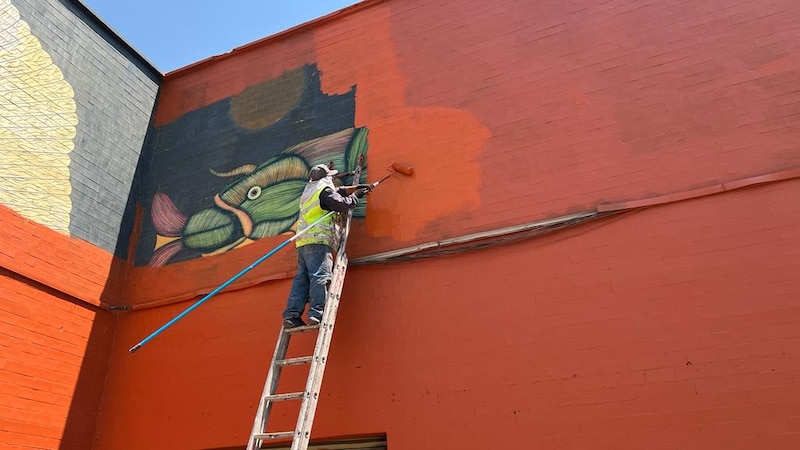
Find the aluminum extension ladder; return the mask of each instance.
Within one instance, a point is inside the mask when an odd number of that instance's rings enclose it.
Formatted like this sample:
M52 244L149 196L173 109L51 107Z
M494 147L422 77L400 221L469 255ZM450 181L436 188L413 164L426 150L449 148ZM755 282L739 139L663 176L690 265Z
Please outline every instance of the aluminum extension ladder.
M322 382L341 294L348 264L348 259L345 250L352 217L352 210L347 213L341 241L334 264L331 284L328 291L321 323L317 325L310 325L287 329L282 327L268 373L246 450L254 450L260 448L263 443L267 441L292 438L291 450L306 450L308 446L314 417ZM266 432L271 408L275 401L302 400L295 430L282 432ZM309 373L304 392L276 393L282 369L284 366L310 364ZM313 355L285 359L292 334L319 330Z

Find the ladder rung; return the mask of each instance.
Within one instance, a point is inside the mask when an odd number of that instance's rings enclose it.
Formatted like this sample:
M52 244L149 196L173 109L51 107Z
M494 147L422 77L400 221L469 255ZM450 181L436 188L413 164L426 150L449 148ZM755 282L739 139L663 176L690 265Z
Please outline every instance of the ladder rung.
M279 366L285 366L305 364L309 363L313 360L313 356L302 356L304 357L286 358L288 359L279 360L275 363Z
M294 393L289 393L270 395L265 396L263 400L270 401L282 401L291 400L302 399L306 392L296 392Z
M319 325L307 325L305 326L301 326L287 329L285 328L282 330L286 333L290 334L306 332L315 330L319 329Z
M254 439L264 440L271 439L284 439L293 438L295 433L294 431L288 431L286 432L277 432L269 433L255 434Z

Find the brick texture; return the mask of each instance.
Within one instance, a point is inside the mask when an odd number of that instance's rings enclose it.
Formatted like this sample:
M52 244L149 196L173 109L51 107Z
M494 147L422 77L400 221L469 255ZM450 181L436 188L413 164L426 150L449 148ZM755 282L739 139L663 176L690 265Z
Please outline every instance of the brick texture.
M100 307L112 267L113 255L82 240L67 237L48 228L26 219L5 207L0 206L0 220L3 224L0 230L0 266L93 305Z
M97 414L108 355L108 350L101 345L110 343L111 331L110 313L100 312L84 303L0 267L0 383L0 441L4 448L44 448L79 449L90 448Z
M11 0L13 5L73 89L78 122L69 163L72 208L70 218L69 233L111 252L115 251L123 216L161 78L161 74L152 67L144 63L121 43L120 38L105 30L94 17L73 1Z
M353 269L349 274L315 426L315 438L386 432L391 449L466 449L471 448L623 449L798 448L799 387L797 258L800 251L800 183L796 179L640 210L536 239L487 250L404 264ZM416 167L414 177L395 177L371 194L366 220L355 225L350 256L368 254L637 199L682 192L798 167L797 87L800 5L787 0L750 2L608 1L373 1L349 13L173 73L165 79L154 122L160 126L304 64L317 64L322 90L331 96L356 88L355 126L370 129L370 177L394 161ZM291 282L280 277L294 270L289 253L269 262L260 281L253 278L209 302L132 356L124 351L185 308L195 299L240 270L245 260L276 243L264 241L223 254L160 269L133 267L127 280L125 302L139 308L119 318L95 448L223 448L245 444ZM275 410L275 431L291 429L296 418L288 408ZM283 392L302 386L303 374L287 370ZM310 351L311 339L298 343L297 354Z
M794 449L800 447L800 351L798 258L800 254L800 181L794 179L635 211L512 245L404 264L353 268L348 277L315 427L314 438L386 433L392 449L536 448L553 449ZM332 96L355 88L355 126L370 129L370 177L395 160L417 168L413 178L394 177L371 196L366 220L354 226L352 257L593 208L600 204L681 192L800 166L798 151L799 3L783 0L730 3L719 0L653 2L388 0L368 2L350 13L168 75L153 121L160 125L309 63L319 68L322 91ZM244 446L277 334L293 268L290 250L182 320L132 356L128 349L277 242L263 241L221 255L161 268L129 268L120 301L138 308L115 317L73 304L71 297L99 305L108 293L107 274L119 275L106 252L77 239L58 239L3 209L1 265L14 273L0 279L0 332L4 374L0 379L0 396L15 409L0 418L0 436L21 447L56 447L93 448L219 448ZM280 407L273 412L275 431L292 429L295 411ZM281 391L301 388L304 373L286 369ZM313 335L295 340L292 357L311 351ZM52 12L43 2L17 2L34 24L36 7ZM85 239L107 249L112 244L86 230ZM107 229L117 232L116 218L95 229ZM129 188L124 179L108 195ZM47 371L43 356L57 363Z
M800 154L797 150L800 70L800 33L794 25L800 18L800 4L791 1L734 3L722 1L682 2L610 1L605 3L509 0L495 2L461 1L388 3L400 73L406 75L405 104L468 109L493 135L477 159L482 171L481 205L469 213L439 220L427 228L428 240L440 239L440 234L455 234L545 218L605 202L670 193L800 165ZM428 153L421 149L409 163L426 170ZM434 185L423 187L437 192L447 188ZM353 43L339 39L342 50ZM353 15L349 28L361 19ZM409 182L402 189L416 190ZM404 216L391 220L408 222Z
M109 290L112 257L160 79L158 72L141 61L77 2L13 0L11 5L41 46L39 57L58 67L60 81L68 83L77 117L68 158L60 160L68 174L66 217L70 219L69 228L57 231L27 218L0 204L0 385L0 443L3 448L34 448L91 449L114 328L112 315L98 308ZM5 180L1 189L13 199L16 189L37 189L50 182L48 167L38 167L42 179ZM9 160L47 166L50 161L23 154ZM35 207L60 212L64 207L55 196ZM21 147L44 152L51 150L47 141L29 142ZM1 152L15 148L13 142Z
M416 167L414 179L394 178L372 199L364 230L370 237L353 241L353 254L371 253L481 230L542 219L606 203L666 194L800 166L795 146L798 136L796 87L800 61L795 57L800 38L793 24L800 20L800 5L790 1L739 4L710 0L688 6L683 2L609 2L601 5L544 1L533 4L522 0L412 2L378 1L353 13L282 38L250 46L166 77L155 121L160 125L307 63L319 66L323 91L337 95L356 86L356 126L369 127L371 176L395 161Z
M790 181L644 210L550 236L488 250L413 263L349 270L315 428L317 438L387 431L389 446L400 449L519 448L690 448L796 448L798 442L800 343L797 264L800 253L800 207L785 200L800 195L800 181ZM131 357L124 350L188 306L190 302L128 314L121 320L99 426L103 433L98 449L124 445L149 448L209 448L244 445L279 326L279 318L290 283L285 281L224 294L204 305ZM293 428L293 410L277 409L274 430ZM285 372L282 391L301 387L303 373ZM293 342L294 356L311 350L312 340ZM148 373L159 371L157 383Z

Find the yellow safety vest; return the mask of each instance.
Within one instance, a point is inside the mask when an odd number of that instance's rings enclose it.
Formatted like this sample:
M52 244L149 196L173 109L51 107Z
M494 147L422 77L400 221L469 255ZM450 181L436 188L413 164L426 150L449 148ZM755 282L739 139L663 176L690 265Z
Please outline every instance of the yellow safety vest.
M329 212L324 210L320 207L319 196L325 188L335 189L334 183L324 178L306 186L300 200L300 211L298 223L298 231L303 230L323 216ZM328 245L335 249L338 238L338 230L336 224L336 213L317 224L302 236L295 241L297 247L312 244L323 244Z

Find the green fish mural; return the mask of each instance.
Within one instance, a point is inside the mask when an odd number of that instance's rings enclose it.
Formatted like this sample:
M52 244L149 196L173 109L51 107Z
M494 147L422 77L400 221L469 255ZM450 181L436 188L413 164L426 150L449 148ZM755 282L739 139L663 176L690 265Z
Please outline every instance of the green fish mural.
M353 184L366 182L366 155L368 147L366 128L350 128L333 134L297 144L257 166L249 164L222 172L209 169L214 176L234 179L214 196L213 205L188 217L181 213L166 194L157 191L151 203L151 220L161 241L173 239L160 247L157 243L148 265L154 267L163 266L181 251L188 249L207 255L228 251L248 241L278 235L293 230L299 214L299 198L307 182L310 168L317 164L328 164L345 173L353 171L360 162L362 169L360 180L353 180ZM365 202L354 211L356 217L364 217Z

